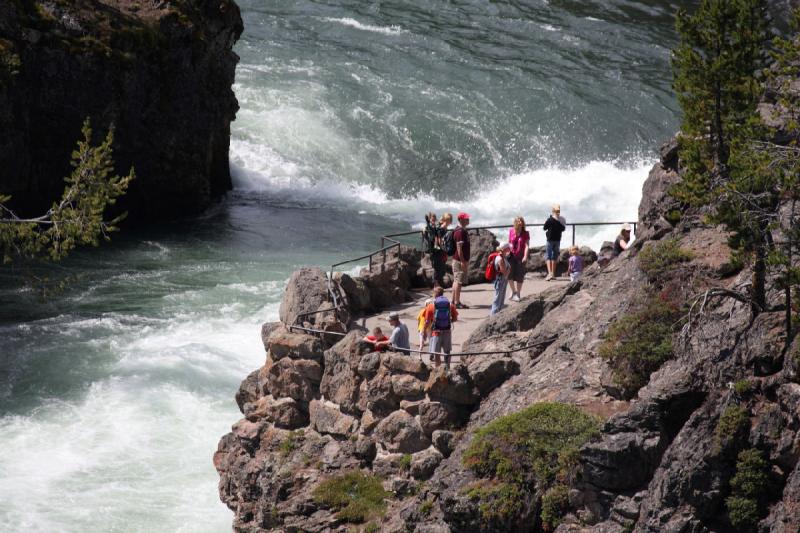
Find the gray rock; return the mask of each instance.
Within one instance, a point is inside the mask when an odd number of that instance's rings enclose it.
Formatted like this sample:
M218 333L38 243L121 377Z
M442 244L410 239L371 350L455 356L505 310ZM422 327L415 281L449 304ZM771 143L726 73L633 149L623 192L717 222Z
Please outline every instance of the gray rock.
M370 379L377 373L381 363L381 354L378 352L373 352L367 354L360 358L357 371L359 375L365 378Z
M381 364L388 370L393 373L398 373L411 374L421 379L426 379L429 374L429 368L417 358L391 352L381 355Z
M282 322L267 322L262 325L261 332L261 336L262 342L267 353L269 352L269 342L268 340L271 334L277 329L282 327Z
M447 370L442 367L433 371L425 385L425 391L431 399L454 404L470 406L476 404L480 401L480 394L477 388L470 378L469 374L466 368L460 365Z
M392 452L407 453L413 453L424 449L430 446L430 440L423 432L418 421L408 413L402 410L394 412L379 422L374 431L373 436L384 445L388 451Z
M379 416L385 416L398 409L400 400L395 394L392 385L392 377L386 369L381 369L371 380L362 382L359 391L359 402L358 406L361 411L369 410Z
M452 404L433 401L427 401L421 403L418 408L420 425L424 433L430 436L437 430L460 428L465 423L469 415L469 411L463 407L456 406Z
M322 434L329 434L342 437L348 437L357 430L359 422L356 418L343 413L339 410L338 406L330 402L317 400L312 400L309 406L309 410L311 426L317 431Z
M410 472L413 477L418 480L426 480L430 478L444 457L437 449L431 447L412 455Z
M295 429L308 425L309 419L307 411L307 406L303 406L292 398L281 398L277 400L270 395L266 395L253 403L248 403L245 414L247 419L253 421L257 421L263 418L281 428L288 429Z
M282 327L278 327L272 332L267 341L268 351L275 362L285 357L289 357L293 359L309 359L321 361L323 357L324 348L321 340L317 336L296 332L290 332Z
M444 457L449 457L454 450L455 440L455 432L444 430L435 430L432 434L432 444L442 453Z
M284 358L269 367L268 374L268 379L269 389L275 398L285 397L289 397L299 401L310 402L317 394L317 389L314 384L301 372L295 366L296 361L288 358Z
M394 393L398 398L409 399L420 399L424 394L424 383L412 375L404 374L406 375L395 375L391 376L392 389Z
M280 320L285 324L294 324L300 314L316 311L329 299L327 275L320 269L305 267L294 272L289 280L280 304L279 313ZM312 315L301 319L312 324L316 324L316 317Z
M240 410L244 415L245 411L245 404L254 402L261 397L261 388L259 382L259 376L260 370L257 370L250 373L242 382L236 394L235 399Z
M519 373L519 363L511 358L498 355L479 355L470 357L467 362L467 370L470 377L482 396L486 396L495 388L500 385L512 376Z

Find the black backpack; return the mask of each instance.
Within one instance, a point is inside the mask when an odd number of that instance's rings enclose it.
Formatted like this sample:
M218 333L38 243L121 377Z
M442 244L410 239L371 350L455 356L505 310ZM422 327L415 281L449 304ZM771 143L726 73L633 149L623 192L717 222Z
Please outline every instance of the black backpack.
M443 239L442 250L449 256L453 256L456 251L456 243L454 237L454 230L448 230L445 235Z
M423 244L424 248L427 253L433 253L435 250L435 241L436 231L434 227L427 225L423 233Z

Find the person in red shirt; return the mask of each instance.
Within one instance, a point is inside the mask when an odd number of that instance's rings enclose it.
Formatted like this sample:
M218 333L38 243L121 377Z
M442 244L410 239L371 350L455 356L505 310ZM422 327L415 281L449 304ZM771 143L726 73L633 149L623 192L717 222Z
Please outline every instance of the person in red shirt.
M374 346L375 351L383 351L387 347L389 339L383 334L380 327L374 327L372 334L366 335L363 339L364 342L368 342Z
M447 298L443 296L444 290L441 286L434 289L434 300L425 308L425 316L426 328L430 328L431 332L429 351L434 353L435 367L441 366L440 352L445 354L445 365L448 370L450 368L450 364L452 345L452 323L458 320L458 312L455 305L449 302Z

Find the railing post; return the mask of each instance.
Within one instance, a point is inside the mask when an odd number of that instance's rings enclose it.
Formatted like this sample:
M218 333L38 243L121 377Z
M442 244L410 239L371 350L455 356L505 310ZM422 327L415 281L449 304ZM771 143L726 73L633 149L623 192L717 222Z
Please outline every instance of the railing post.
M369 261L368 264L369 265L368 267L369 271L372 271L372 256L370 253L368 260Z
M633 233L636 234L636 230L637 224L635 221L632 225L633 229Z
M576 242L576 225L574 224L572 224L572 246L575 246Z

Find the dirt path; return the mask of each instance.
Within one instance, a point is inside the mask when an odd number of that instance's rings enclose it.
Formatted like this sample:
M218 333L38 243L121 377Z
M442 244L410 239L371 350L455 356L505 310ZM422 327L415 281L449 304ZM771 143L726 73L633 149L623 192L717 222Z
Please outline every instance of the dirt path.
M488 317L494 297L494 288L492 283L483 283L465 286L462 290L462 301L471 308L459 310L459 319L453 324L452 353L455 354L462 351L462 345L478 325ZM398 311L401 321L408 327L412 349L418 349L417 315L424 305L425 300L432 297L432 291L421 292L417 291L418 296L413 302L408 302L385 309L381 313L363 318L357 322L371 330L376 326L381 327L384 333L388 336L391 330L386 317L390 311ZM523 284L522 296L524 297L540 293L556 285L561 285L569 282L568 278L558 278L550 282L545 282L542 276L538 274L528 273ZM512 306L518 303L507 300L511 293L510 287L506 294L506 306ZM445 290L445 296L451 299L451 290Z

